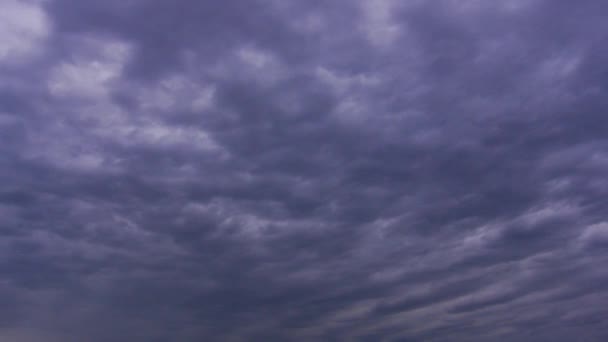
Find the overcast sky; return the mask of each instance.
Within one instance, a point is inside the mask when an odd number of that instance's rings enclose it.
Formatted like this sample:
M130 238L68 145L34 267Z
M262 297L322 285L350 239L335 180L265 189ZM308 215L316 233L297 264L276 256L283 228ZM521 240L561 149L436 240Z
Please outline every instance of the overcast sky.
M9 342L318 341L531 341L536 342L607 341L608 333L608 1L602 0L221 0L0 0L0 340Z

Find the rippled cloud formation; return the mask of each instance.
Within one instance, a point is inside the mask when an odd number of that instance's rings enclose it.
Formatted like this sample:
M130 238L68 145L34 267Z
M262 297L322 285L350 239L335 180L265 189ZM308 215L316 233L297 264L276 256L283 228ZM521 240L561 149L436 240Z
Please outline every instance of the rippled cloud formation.
M1 0L0 9L0 340L17 342L228 341L608 341L608 178L608 2L600 0L430 0L243 1L147 0Z

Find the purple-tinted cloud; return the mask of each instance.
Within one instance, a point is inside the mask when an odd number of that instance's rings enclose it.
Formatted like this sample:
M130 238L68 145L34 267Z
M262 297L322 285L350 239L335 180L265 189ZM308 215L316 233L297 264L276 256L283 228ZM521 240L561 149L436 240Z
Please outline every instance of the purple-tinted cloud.
M6 0L0 3L0 302L0 340L18 341L511 341L604 341L607 337L608 274L602 270L608 258L607 116L608 54L605 18L608 5L600 0L418 1L232 1L124 1Z

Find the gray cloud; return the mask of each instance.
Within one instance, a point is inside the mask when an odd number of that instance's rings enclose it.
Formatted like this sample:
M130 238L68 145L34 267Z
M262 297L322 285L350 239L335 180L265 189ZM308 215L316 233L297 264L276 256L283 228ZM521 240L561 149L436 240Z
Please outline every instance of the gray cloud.
M606 337L605 247L608 240L606 168L606 66L605 4L601 1L447 1L287 1L211 2L12 0L0 4L0 76L0 231L1 235L0 338L13 341L347 341L512 341L603 341Z

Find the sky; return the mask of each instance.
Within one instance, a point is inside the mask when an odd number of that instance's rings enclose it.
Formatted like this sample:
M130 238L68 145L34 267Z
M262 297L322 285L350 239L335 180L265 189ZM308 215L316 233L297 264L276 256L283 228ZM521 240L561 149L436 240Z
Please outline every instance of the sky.
M0 340L13 342L312 341L474 341L591 342L608 340L608 23L607 0L331 0L221 0L0 0Z

